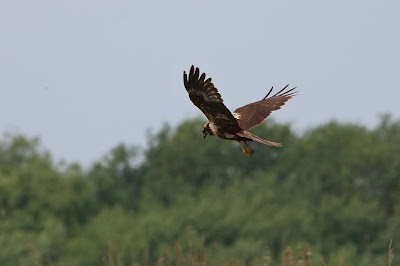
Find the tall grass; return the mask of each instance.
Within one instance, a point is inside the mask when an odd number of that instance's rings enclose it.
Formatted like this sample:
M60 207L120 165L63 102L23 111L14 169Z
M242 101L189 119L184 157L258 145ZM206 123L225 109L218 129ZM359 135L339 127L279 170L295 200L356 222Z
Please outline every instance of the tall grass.
M389 245L388 256L388 266L391 266L392 260L393 262L394 255L393 253L394 249L392 247L392 240L391 240Z
M292 250L291 247L287 246L281 257L281 262L272 263L269 256L264 257L263 261L257 261L254 263L250 264L240 260L235 260L229 257L224 264L220 264L207 257L203 244L200 249L195 250L191 250L185 253L180 245L178 243L175 248L176 254L167 254L163 257L159 258L157 262L152 264L147 255L142 263L136 262L132 263L131 266L168 266L172 265L177 266L218 266L222 265L229 266L243 266L247 265L262 266L273 266L277 265L288 266L311 266L311 253L307 244L304 247L304 249L298 249ZM117 252L111 247L110 247L104 261L106 266L121 266L125 265L118 258ZM390 241L387 257L387 261L381 266L391 266L394 259L394 250L392 247L392 241ZM324 266L344 266L348 265L344 258L339 258L339 265L328 265L321 256L319 265Z

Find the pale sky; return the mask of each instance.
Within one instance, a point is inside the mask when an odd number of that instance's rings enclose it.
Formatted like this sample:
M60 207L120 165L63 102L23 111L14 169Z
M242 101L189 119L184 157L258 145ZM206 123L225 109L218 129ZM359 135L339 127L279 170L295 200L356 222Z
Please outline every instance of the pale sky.
M157 131L165 121L175 125L184 119L203 115L189 100L182 81L182 73L193 64L212 78L230 111L262 98L272 85L277 89L289 83L302 92L271 116L278 122L292 122L295 129L300 130L335 119L345 122L354 122L371 127L376 126L379 114L387 112L399 119L400 109L400 14L400 1L168 1L40 0L30 1L0 0L0 132L18 132L30 137L39 136L45 148L51 151L56 160L78 161L87 164L99 158L120 142L145 146L147 129ZM199 127L199 139L203 130Z

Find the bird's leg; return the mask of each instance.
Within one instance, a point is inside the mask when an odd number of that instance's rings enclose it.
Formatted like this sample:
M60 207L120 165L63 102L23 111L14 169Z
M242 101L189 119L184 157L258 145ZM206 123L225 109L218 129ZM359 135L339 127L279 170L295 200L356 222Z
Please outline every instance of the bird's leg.
M247 148L247 151L250 155L250 157L252 153L253 155L254 151L251 147L250 148L246 142L245 140L244 142Z
M238 142L240 145L243 151L246 156L251 157L251 152L250 154L248 150L249 149L245 150L241 142L239 140ZM247 147L247 144L246 145Z

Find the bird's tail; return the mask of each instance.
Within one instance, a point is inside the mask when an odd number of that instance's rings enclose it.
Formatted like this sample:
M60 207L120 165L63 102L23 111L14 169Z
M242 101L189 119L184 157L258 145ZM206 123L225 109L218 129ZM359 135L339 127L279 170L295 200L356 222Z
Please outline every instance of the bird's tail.
M237 135L250 139L254 141L256 141L263 144L271 146L278 147L282 146L282 144L280 143L270 141L266 140L263 139L255 135L254 135L247 131L244 131L237 133Z

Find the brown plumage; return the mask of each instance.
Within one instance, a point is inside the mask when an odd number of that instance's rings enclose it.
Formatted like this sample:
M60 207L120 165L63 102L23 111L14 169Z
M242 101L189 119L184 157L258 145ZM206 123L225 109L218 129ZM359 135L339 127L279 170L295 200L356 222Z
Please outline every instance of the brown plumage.
M288 85L273 96L268 97L272 91L273 87L266 96L261 100L236 109L232 114L223 103L221 96L218 92L217 88L215 88L211 78L206 79L205 73L200 74L199 68L192 66L188 75L184 71L184 85L189 94L191 101L205 114L209 121L204 125L203 132L204 139L208 135L215 135L221 138L237 141L246 155L250 157L254 151L247 145L246 141L256 141L268 145L278 147L282 144L265 140L246 131L258 125L268 117L272 111L280 109L284 104L296 94L295 88L285 91ZM246 149L242 146L241 141L245 142Z

